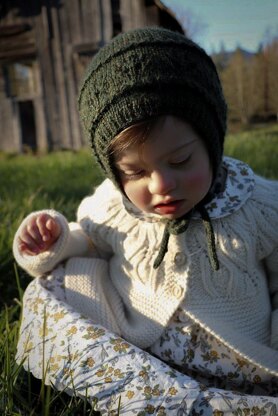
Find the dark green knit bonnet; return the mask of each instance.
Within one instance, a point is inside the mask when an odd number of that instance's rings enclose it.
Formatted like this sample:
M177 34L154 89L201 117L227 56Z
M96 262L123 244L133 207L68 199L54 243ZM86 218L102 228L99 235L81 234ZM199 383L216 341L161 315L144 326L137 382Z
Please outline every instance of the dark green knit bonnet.
M173 115L181 118L189 123L206 144L215 176L221 164L226 126L226 105L218 75L214 63L204 50L181 34L160 28L144 28L131 31L117 36L96 54L89 67L81 88L79 98L79 111L84 130L89 138L95 156L105 174L119 186L116 173L109 157L107 149L112 139L124 129L137 122L162 115ZM178 234L188 227L190 214L178 220L169 221L165 231L163 247L155 267L160 264L167 249L169 233ZM212 263L218 259L212 260L215 243L210 231L211 225L208 215L204 211L204 203L198 209L202 216L209 237L208 244Z

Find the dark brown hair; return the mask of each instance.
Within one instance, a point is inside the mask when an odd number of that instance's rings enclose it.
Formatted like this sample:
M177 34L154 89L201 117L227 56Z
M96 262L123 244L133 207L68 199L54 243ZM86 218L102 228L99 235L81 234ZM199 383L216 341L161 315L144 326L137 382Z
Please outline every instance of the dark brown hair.
M148 138L150 133L157 123L161 122L167 116L158 116L134 124L128 127L122 131L117 135L114 138L110 143L108 147L108 152L109 156L113 164L113 161L117 160L120 155L131 147L136 146L140 147L141 145L145 143Z

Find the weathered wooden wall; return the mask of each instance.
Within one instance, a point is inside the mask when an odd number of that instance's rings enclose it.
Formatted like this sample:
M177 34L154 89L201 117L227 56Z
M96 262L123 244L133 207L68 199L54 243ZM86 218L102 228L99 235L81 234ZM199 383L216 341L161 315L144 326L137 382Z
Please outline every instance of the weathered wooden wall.
M118 33L132 28L160 24L160 20L166 19L168 26L176 25L175 29L179 31L179 26L175 20L159 2L148 0L28 0L1 0L0 13L0 150L20 152L27 146L40 151L52 149L77 149L85 145L78 118L76 107L78 87L86 66L96 51ZM22 81L15 81L18 76Z

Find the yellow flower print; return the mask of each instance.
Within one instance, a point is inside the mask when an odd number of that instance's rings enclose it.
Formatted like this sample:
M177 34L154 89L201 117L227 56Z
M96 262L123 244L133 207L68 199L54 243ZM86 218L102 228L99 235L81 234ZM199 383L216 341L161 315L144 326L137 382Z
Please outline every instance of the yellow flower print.
M86 363L88 367L93 367L95 363L95 360L91 357L88 358Z
M155 411L155 407L152 405L148 404L145 408L146 413L149 414L154 414Z
M146 370L142 370L139 372L139 376L143 378L145 380L149 379L148 378L148 372Z
M224 412L216 409L213 411L213 415L216 416L223 416L224 414Z
M144 389L144 393L146 394L150 394L152 390L150 386L145 386Z
M64 375L67 376L72 376L74 373L74 369L66 368L64 368L63 371Z
M236 358L236 360L238 364L240 367L241 369L244 365L245 367L248 363L246 360L238 358Z
M56 323L61 319L63 319L65 315L66 314L62 311L63 312L58 312L53 315L53 319L54 319Z
M159 409L157 409L158 411L157 416L167 416L166 413L165 408L166 407L163 406L159 407Z
M255 375L253 379L253 382L256 384L262 383L260 382L262 381L260 376L259 375Z
M213 358L219 358L219 355L217 351L213 350L210 352L210 356Z
M177 390L173 387L171 387L170 389L169 387L168 393L173 396L175 396L177 394Z
M126 394L126 397L128 397L128 399L132 399L134 397L135 393L132 391L128 390Z
M77 333L77 327L76 326L72 326L67 332L67 335L73 335Z
M53 355L55 356L51 356L49 360L49 361L51 364L56 362L56 361L58 362L62 360L60 359L64 358L60 355Z
M55 372L59 369L59 365L56 363L57 364L50 365L49 370L49 372Z
M86 334L81 337L88 340L91 339L95 340L95 339L99 338L105 334L105 330L103 329L97 328L93 328L95 327L91 326L87 328L87 334Z
M127 352L127 349L130 348L130 344L129 344L122 339L120 338L116 338L118 339L111 339L111 344L114 344L114 348L113 346L114 351L122 353L123 351L123 353Z
M30 306L30 310L31 310L36 314L38 313L38 309L39 305L43 304L44 302L41 298L37 297L38 298L35 298L33 302L32 302Z
M105 373L105 370L99 370L96 372L96 376L99 377L103 377Z
M161 392L160 394L160 391L158 387L154 387L152 390L152 395L157 397L160 396Z
M119 378L123 378L124 376L124 375L120 369L115 369L114 371L114 375Z
M253 412L252 414L253 416L257 416L264 415L265 413L265 411L264 410L260 410L259 407L255 406L253 407L252 407L251 411Z
M76 351L75 353L71 354L72 353L68 354L68 355L67 357L69 362L71 362L75 360L79 357L80 354Z
M211 363L215 362L219 359L219 355L217 351L213 350L211 350L211 351L204 354L202 354L202 359L203 357L204 361L207 361Z
M113 382L112 381L112 378L110 377L105 377L104 382L109 383Z

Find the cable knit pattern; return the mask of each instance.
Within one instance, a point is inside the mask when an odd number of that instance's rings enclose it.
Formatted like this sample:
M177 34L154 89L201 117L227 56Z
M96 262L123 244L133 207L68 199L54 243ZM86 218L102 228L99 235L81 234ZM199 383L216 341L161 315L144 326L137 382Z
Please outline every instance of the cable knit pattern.
M126 200L108 179L98 187L94 195L84 199L78 210L78 222L97 247L102 259L109 259L106 272L104 267L98 268L99 259L70 260L65 267L67 297L72 305L96 321L118 332L126 339L142 348L152 345L161 335L177 308L181 307L186 315L238 354L272 374L278 375L277 326L277 310L271 311L270 292L275 300L273 307L277 307L278 271L277 262L278 230L277 199L278 183L255 176L246 165L231 159L225 159L224 164L228 172L226 190L210 203L220 268L217 272L213 271L209 262L204 231L199 217L193 218L186 233L175 236L171 234L165 259L156 271L152 266L158 251L165 224L156 216L138 217L135 209L126 208ZM69 249L66 243L63 255L59 254L57 258L65 257ZM22 263L29 272L26 257ZM235 198L235 188L240 197ZM223 197L228 202L224 208ZM39 270L39 265L34 269Z

